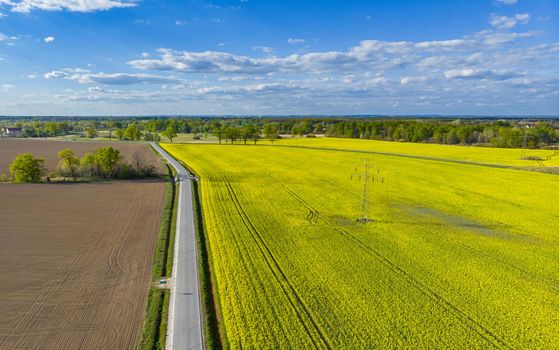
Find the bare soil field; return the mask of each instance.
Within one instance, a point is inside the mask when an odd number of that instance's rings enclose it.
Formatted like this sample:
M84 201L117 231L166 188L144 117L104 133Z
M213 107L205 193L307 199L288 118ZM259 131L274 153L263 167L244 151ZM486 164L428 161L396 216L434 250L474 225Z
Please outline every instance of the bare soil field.
M159 169L160 166L158 158L153 152L147 144L127 142L112 142L78 141L74 142L70 141L62 141L39 139L16 139L0 138L0 173L9 173L9 166L16 156L21 153L30 153L38 157L45 158L45 165L49 171L55 171L59 160L57 154L61 149L71 148L79 158L85 153L93 151L98 148L106 146L112 146L120 151L126 161L131 162L132 156L135 152L139 152L145 161Z
M26 185L0 184L0 349L133 349L141 331L147 294L151 279L152 262L164 201L165 186L163 181L117 181L85 184L44 184Z

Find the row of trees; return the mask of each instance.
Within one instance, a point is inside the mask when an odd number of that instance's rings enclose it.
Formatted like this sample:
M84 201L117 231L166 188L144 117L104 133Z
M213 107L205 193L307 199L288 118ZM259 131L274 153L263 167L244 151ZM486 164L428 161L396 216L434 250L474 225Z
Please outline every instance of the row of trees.
M172 141L180 133L193 133L197 135L215 134L219 141L232 142L239 140L246 142L256 142L263 137L273 140L281 134L289 134L294 137L311 136L317 134L324 134L328 136L396 141L441 143L446 144L482 144L500 147L521 147L526 137L527 147L541 147L557 143L559 138L559 120L538 121L475 119L414 119L328 118L324 117L310 118L153 118L105 119L100 118L59 121L15 121L10 124L24 128L24 136L32 137L39 136L52 136L64 134L77 134L87 137L105 136L111 139L159 141L162 136Z
M50 181L54 178L69 178L73 180L94 179L103 179L110 180L114 178L125 179L141 177L151 177L157 175L155 167L147 162L145 160L141 153L137 152L132 154L132 164L125 162L119 150L109 146L99 148L95 151L86 153L79 159L71 149L64 149L57 153L60 159L56 172L50 173L47 177L47 170L44 164L45 160L28 153L19 154L10 165L9 169L12 177L13 181L20 183L32 183L41 182L46 176L46 181Z
M326 135L334 137L344 137L393 141L416 142L425 142L445 144L463 144L467 145L478 144L484 144L499 147L522 147L525 141L528 148L543 147L557 143L559 139L559 129L554 129L548 122L527 123L513 125L509 122L498 121L489 123L469 123L451 122L443 123L408 121L380 121L362 122L351 121L334 124L326 130Z

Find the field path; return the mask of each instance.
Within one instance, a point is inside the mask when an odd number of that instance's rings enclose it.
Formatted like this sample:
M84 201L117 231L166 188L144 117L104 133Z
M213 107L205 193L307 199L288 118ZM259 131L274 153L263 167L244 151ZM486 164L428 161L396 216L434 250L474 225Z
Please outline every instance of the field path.
M186 168L178 162L157 144L149 143L177 170L179 181L179 194L175 240L175 247L172 274L172 285L169 309L169 315L167 337L167 349L203 349L202 321L201 317L197 259L197 247L195 233L193 204L191 183L189 179L190 175Z

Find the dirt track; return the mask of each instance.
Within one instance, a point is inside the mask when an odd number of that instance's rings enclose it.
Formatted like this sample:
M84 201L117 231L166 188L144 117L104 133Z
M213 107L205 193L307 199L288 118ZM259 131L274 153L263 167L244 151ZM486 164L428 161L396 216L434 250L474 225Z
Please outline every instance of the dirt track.
M144 306L151 277L151 267L163 204L165 187L163 182L120 181L88 184L42 185L22 185L0 184L0 349L132 349L140 333L144 312Z
M36 156L46 159L45 165L49 171L55 171L59 160L57 154L61 149L69 148L73 150L79 158L85 153L93 151L98 148L106 146L111 146L117 148L121 153L126 161L131 162L131 157L134 152L139 152L146 161L154 166L159 167L159 162L157 157L147 144L123 142L93 142L79 141L75 142L69 141L61 141L38 139L0 139L0 173L8 173L10 164L17 155L21 153L31 153Z

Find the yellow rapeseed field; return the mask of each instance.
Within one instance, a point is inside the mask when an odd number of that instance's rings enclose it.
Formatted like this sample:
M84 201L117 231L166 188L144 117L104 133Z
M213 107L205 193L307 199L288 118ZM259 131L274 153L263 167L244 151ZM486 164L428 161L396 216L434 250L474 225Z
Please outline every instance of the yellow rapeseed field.
M377 152L381 152L458 160L483 163L527 167L546 167L559 166L559 151L535 149L514 149L471 146L463 146L432 144L397 142L352 139L317 137L319 138L298 138L284 139L273 142L277 145L328 148Z
M397 153L510 164L516 164L513 151L424 145L326 139L322 140L283 140L273 145L221 145L163 144L164 148L200 175L201 198L222 326L227 346L234 348L330 348L335 349L388 348L435 349L508 348L559 348L559 176L548 174L434 160L325 149L330 147L339 149L393 151ZM367 215L372 221L364 224L356 221L360 216L366 161L370 168ZM314 148L284 147L303 143L320 146Z

